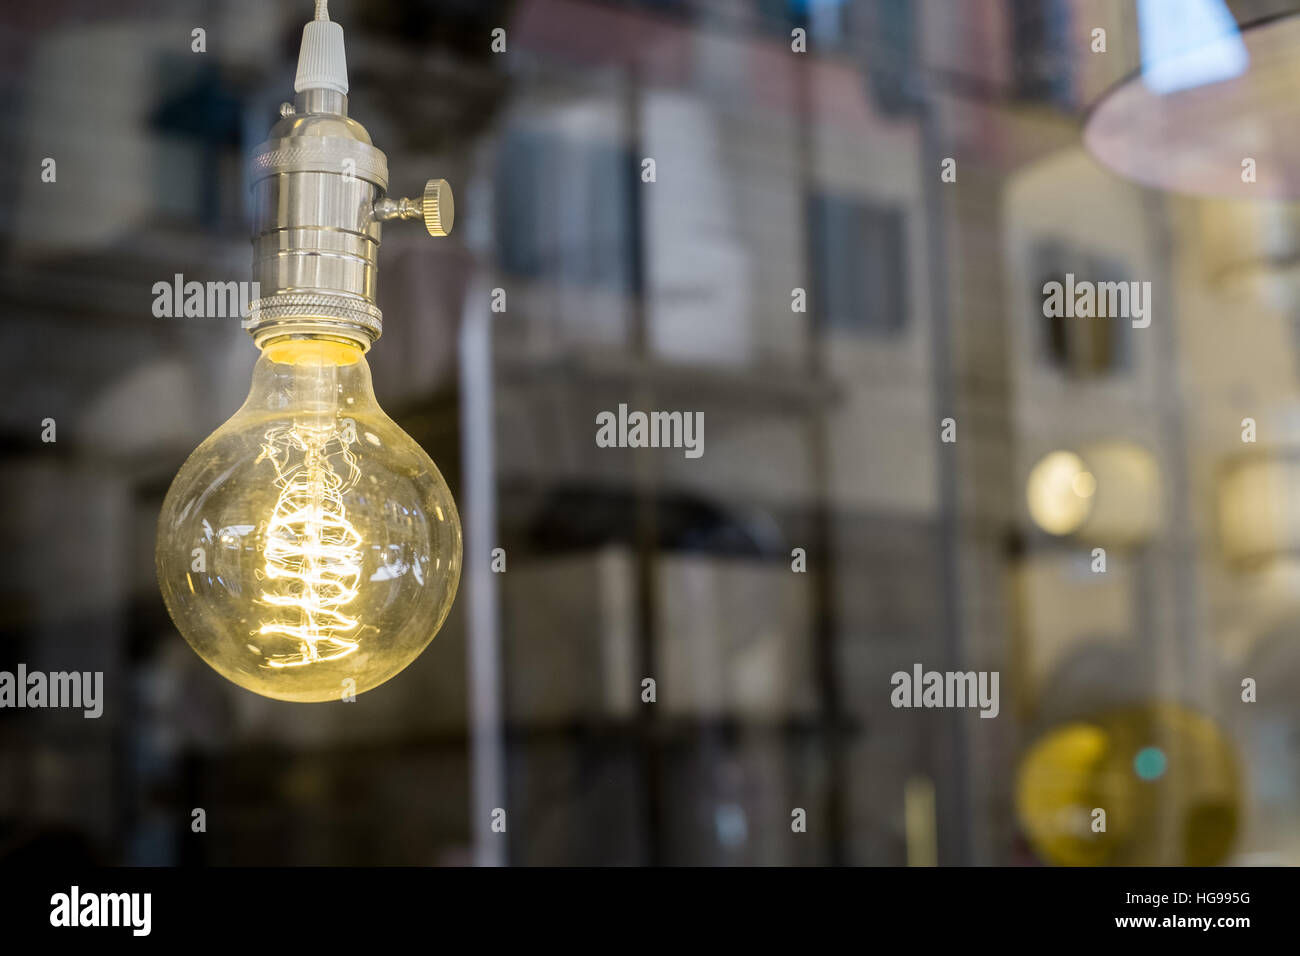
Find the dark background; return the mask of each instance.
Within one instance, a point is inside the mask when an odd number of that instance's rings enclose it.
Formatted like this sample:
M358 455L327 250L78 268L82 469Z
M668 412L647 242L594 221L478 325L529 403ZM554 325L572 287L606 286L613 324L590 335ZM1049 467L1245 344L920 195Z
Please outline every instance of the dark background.
M1300 861L1300 660L1294 636L1300 575L1290 546L1242 567L1225 557L1217 475L1241 453L1240 418L1257 417L1270 452L1295 440L1300 399L1292 289L1283 280L1251 298L1213 285L1214 216L1237 217L1246 236L1277 236L1238 208L1142 189L1110 175L1080 144L1086 110L1140 62L1136 7L1120 0L790 0L334 1L347 38L352 112L389 156L393 195L417 195L426 177L445 176L457 189L456 233L435 243L411 223L386 226L380 263L384 335L369 356L381 405L439 462L466 520L466 569L449 623L414 666L354 704L299 706L260 699L220 679L176 635L158 595L152 558L157 509L181 461L243 400L256 351L236 320L154 318L154 282L249 279L247 158L288 98L307 1L48 0L0 7L0 454L0 668L103 670L107 704L99 721L64 711L0 711L0 860L62 859L135 864L1033 864L1045 861L1016 818L1016 777L1029 744L1063 722L1127 706L1174 702L1219 724L1241 769L1231 791L1232 850L1209 862ZM1100 442L1139 445L1156 464L1164 511L1142 542L1109 550L1106 575L1090 572L1093 541L1049 538L1025 510L1025 475L1044 452ZM1045 320L1040 284L1065 273L1152 281L1159 306L1151 329ZM619 406L705 412L705 455L596 448L594 414ZM891 708L889 675L924 667L1001 671L1001 715ZM1197 824L1124 835L1136 860L1174 863L1195 860ZM1171 820L1186 811L1176 792L1143 793L1150 812ZM1291 9L1289 4L1232 3L1239 22ZM1239 701L1244 676L1260 680L1259 704ZM1106 54L1088 48L1096 26L1109 31ZM657 679L657 703L640 702L644 676ZM957 420L957 443L938 440L943 418ZM507 573L488 570L494 547L506 549ZM807 30L809 53L790 51L794 28ZM807 810L807 833L791 832L791 809ZM57 159L57 182L41 182L42 158ZM507 30L507 53L490 52L494 28ZM489 829L495 807L507 809L506 834ZM656 182L641 182L641 158L656 159ZM193 28L206 29L207 53L191 52ZM957 158L957 183L939 178L947 157ZM808 311L791 310L793 289L807 290Z

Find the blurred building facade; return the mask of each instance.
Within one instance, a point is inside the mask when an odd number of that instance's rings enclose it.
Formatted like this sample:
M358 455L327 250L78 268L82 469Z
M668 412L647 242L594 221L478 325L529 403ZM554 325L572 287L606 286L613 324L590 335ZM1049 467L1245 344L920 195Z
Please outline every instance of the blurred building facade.
M1117 180L1082 149L1079 130L1087 107L1138 63L1135 8L1122 0L793 2L724 0L339 3L352 77L351 110L389 154L395 195L436 173L458 187L458 243L434 249L393 229L384 239L384 336L370 355L379 401L437 460L468 517L466 574L453 618L419 661L387 686L344 707L300 707L253 698L209 672L172 630L153 580L154 517L176 467L241 402L256 351L236 323L152 317L154 282L247 277L246 158L289 88L304 3L122 3L54 3L1 15L9 198L3 216L4 463L5 623L0 665L104 671L111 696L100 721L53 713L0 713L0 851L16 857L66 839L97 860L128 863L1007 864L1038 861L1016 818L1015 776L1026 748L1047 729L1112 708L1174 700L1223 726L1243 767L1233 861L1295 862L1300 851L1300 714L1284 697L1300 678L1293 636L1296 584L1289 552L1230 562L1218 523L1222 469L1241 455L1241 419L1257 418L1267 455L1286 460L1300 399L1285 246L1260 253L1270 269L1233 284L1221 234L1287 235L1288 212L1162 195ZM1158 468L1160 521L1142 541L1056 540L1036 530L1025 507L1025 476L1046 451L1101 444L1141 447ZM1150 328L1045 319L1042 284L1067 272L1095 281L1150 280L1156 305ZM996 670L1002 674L1001 715L891 708L889 675L918 663L935 670ZM619 406L704 412L705 455L597 448L595 415ZM1154 837L1157 861L1184 861L1177 834ZM1272 688L1255 709L1240 706L1242 677ZM1278 11L1264 4L1234 4L1239 21ZM508 810L504 836L484 825L496 806ZM57 183L40 181L43 158L57 159ZM207 53L191 52L193 28L206 29ZM39 441L45 418L57 421L58 442ZM192 809L206 809L207 833L192 832Z

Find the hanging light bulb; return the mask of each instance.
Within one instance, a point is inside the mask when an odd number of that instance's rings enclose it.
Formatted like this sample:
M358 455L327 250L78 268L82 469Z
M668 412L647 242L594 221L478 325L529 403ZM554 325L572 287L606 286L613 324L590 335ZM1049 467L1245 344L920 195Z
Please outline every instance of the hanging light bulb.
M381 332L381 314L374 302L381 221L422 218L431 236L445 236L453 224L452 196L446 181L430 180L421 199L387 199L387 162L361 125L347 116L347 79L342 29L329 20L325 0L316 0L316 17L304 29L293 103L281 107L282 118L253 158L254 269L263 297L252 303L247 325L261 351L246 403L187 459L168 491L160 516L156 556L161 591L176 627L203 659L229 680L260 695L288 701L327 701L370 690L403 670L438 632L455 598L462 556L460 521L447 485L429 456L382 411L375 399L365 353Z

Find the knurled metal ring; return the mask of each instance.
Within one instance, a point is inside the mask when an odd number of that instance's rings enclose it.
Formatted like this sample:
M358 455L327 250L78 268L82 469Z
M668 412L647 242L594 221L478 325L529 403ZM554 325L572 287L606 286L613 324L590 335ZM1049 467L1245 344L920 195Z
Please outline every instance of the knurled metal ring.
M365 334L372 341L380 336L382 329L382 311L373 305L354 298L326 293L280 293L251 302L244 325L258 341L263 340L268 330L283 331L289 335L300 328L304 331L315 331L323 327L346 327Z
M271 175L298 172L322 172L353 176L376 184L386 190L388 183L388 168L385 154L375 147L345 137L304 137L296 140L277 140L278 145L268 142L252 158L250 168L252 180L257 181Z

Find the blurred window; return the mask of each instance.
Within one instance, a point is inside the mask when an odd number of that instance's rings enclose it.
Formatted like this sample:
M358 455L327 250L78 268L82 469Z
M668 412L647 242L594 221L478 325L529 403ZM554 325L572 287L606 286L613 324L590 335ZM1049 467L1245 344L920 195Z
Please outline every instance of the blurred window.
M636 252L634 196L628 184L640 182L639 169L625 149L615 144L561 136L539 130L514 128L504 138L496 171L495 235L499 266L511 275L559 284L595 287L625 293L634 291Z
M788 37L791 29L795 27L808 28L808 13L806 0L756 0L755 6L761 24L772 33Z
M1049 365L1077 379L1102 377L1129 368L1129 320L1117 318L1048 316L1042 315L1043 287L1048 281L1064 282L1067 273L1074 273L1076 283L1089 280L1094 283L1128 281L1130 277L1121 260L1082 250L1058 240L1044 240L1035 244L1031 252L1032 267L1038 280L1032 287L1033 305L1043 324L1043 353Z
M1014 77L1017 94L1022 98L1047 101L1066 108L1073 106L1073 86L1071 70L1072 41L1069 4L1063 0L1011 0Z
M821 328L844 330L882 338L896 335L905 327L908 307L906 281L908 273L905 221L900 209L874 204L855 197L817 192L808 198L808 243L811 279L811 308Z
M916 5L910 0L875 0L867 8L867 72L875 105L884 115L897 115L914 111L919 104L917 77L919 72Z

